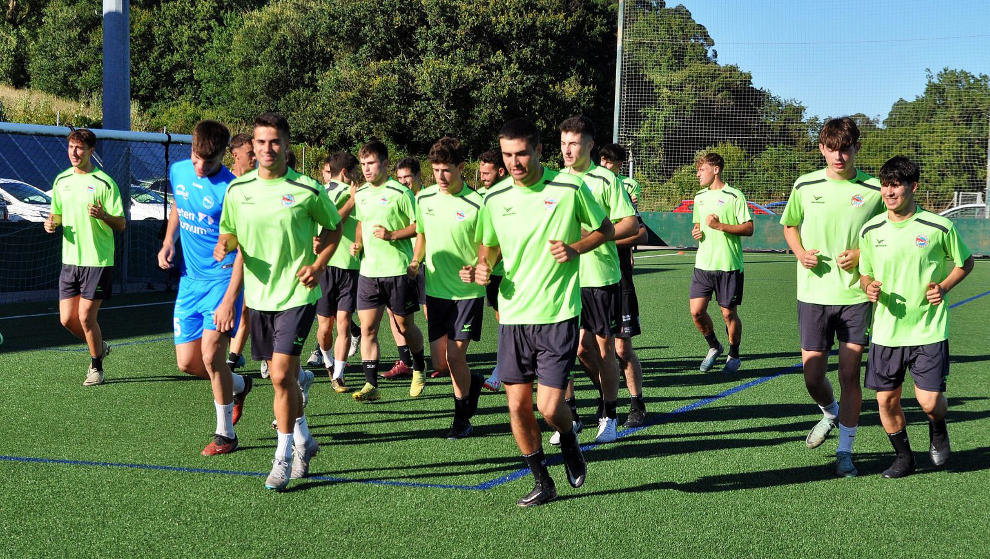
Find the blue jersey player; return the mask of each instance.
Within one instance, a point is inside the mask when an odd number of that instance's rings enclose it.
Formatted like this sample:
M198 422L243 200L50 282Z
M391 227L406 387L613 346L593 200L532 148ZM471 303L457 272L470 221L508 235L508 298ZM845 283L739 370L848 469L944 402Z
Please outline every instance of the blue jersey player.
M172 267L175 260L175 242L177 234L181 242L183 258L180 263L181 277L173 314L174 338L178 369L211 382L217 417L214 439L201 451L204 456L229 453L237 449L237 439L233 426L240 417L245 397L252 387L252 379L233 373L226 362L227 348L231 337L236 331L242 307L242 264L240 254L231 253L221 261L214 260L213 251L218 239L222 205L228 185L236 177L221 163L230 137L228 129L219 122L206 120L197 123L193 134L191 159L174 163L168 171L173 195L173 204L163 245L158 255L159 266L164 269Z

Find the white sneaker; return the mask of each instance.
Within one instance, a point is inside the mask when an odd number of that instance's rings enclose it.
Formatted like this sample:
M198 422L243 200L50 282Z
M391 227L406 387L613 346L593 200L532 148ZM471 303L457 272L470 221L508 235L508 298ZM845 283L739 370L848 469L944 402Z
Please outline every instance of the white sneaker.
M549 443L554 446L559 446L560 442L560 432L556 430L551 437ZM580 422L576 421L572 421L573 431L574 429L575 434L579 434L581 431L583 426Z
M360 348L361 336L359 335L357 336L351 336L350 341L347 357L350 357L354 355L358 352Z
M741 359L737 357L729 357L726 361L723 369L723 373L732 374L736 373L739 369L741 364Z
M91 386L100 385L105 382L104 377L104 372L93 367L89 367L83 386Z
M599 428L595 440L596 443L606 443L615 441L617 438L617 419L611 418L599 418Z
M269 377L268 366L267 361L262 361L260 367L260 373L262 378L267 378Z
M322 367L324 364L323 358L318 345L317 345L317 348L312 351L311 354L306 363L306 367Z
M308 406L308 392L315 379L315 374L311 371L306 369L300 368L298 381L302 394L304 407Z

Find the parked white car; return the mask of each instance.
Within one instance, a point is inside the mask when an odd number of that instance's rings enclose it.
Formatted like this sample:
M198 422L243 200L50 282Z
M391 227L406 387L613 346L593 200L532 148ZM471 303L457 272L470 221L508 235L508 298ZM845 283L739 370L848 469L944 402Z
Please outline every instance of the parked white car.
M161 194L143 186L135 185L131 185L130 191L131 197L130 220L165 220L166 210L164 206L164 199Z
M939 213L939 215L952 219L955 218L988 218L986 204L964 204L953 207Z
M44 222L50 213L51 199L45 192L24 182L12 179L0 178L0 196L5 201L7 218L10 221Z

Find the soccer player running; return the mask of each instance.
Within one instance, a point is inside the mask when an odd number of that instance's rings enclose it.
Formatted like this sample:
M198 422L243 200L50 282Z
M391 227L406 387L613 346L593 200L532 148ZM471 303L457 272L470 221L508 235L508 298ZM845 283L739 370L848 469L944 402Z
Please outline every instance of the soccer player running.
M477 191L483 198L488 190L505 177L507 173L500 150L489 150L479 155L479 187ZM504 272L504 265L500 259L491 271L490 280L486 288L486 299L488 306L492 307L497 321L499 320L498 303L498 291ZM498 375L497 363L488 378L484 382L483 387L494 392L498 391L501 385Z
M475 414L484 378L479 373L471 373L466 356L470 342L480 340L484 307L485 287L461 281L460 270L477 262L479 242L476 238L483 199L464 183L462 176L465 163L465 149L457 138L443 137L433 145L428 156L437 183L418 193L416 204L416 238L413 258L408 268L410 277L417 277L425 267L427 303L431 311L427 319L432 361L436 370L450 375L454 394L454 419L446 437L452 441L469 436L473 430L471 419Z
M489 189L482 212L482 234L477 267L463 269L462 279L488 284L492 267L501 251L506 272L499 293L500 320L498 349L499 375L506 391L513 436L535 480L533 490L516 503L522 507L540 505L556 497L556 487L547 470L540 431L533 409L533 381L537 382L536 397L538 410L551 427L561 433L560 446L569 483L579 488L585 481L586 466L564 397L579 340L578 316L582 313L578 258L612 238L614 228L580 177L546 168L540 162L542 147L538 129L529 121L517 119L505 123L499 132L499 144L510 177ZM582 229L590 232L582 238Z
M283 490L291 478L306 477L311 460L320 447L308 430L302 391L299 383L301 350L313 322L319 275L338 244L340 217L321 184L287 166L286 158L290 135L289 123L280 115L265 113L254 119L253 146L260 167L231 182L223 205L219 240L213 256L220 261L228 253L240 248L244 264L245 299L250 310L252 358L266 361L274 389L274 409L277 425L277 445L272 469L265 483L266 489ZM313 254L313 236L318 226L323 226L324 248L318 256Z
M377 374L379 361L378 329L386 306L391 312L390 319L408 346L413 364L413 369L409 392L410 397L419 397L425 386L424 372L425 364L422 333L414 322L414 314L419 307L419 292L416 279L409 277L406 273L412 257L412 243L410 239L415 236L415 197L411 190L388 177L388 150L380 140L372 140L360 148L358 157L366 183L356 190L354 214L358 221L355 241L351 246L351 254L357 256L363 252L358 279L358 295L357 308L362 331L361 352L366 384L352 396L359 401L374 401L380 399Z
M615 341L622 320L621 273L615 241L609 240L580 257L581 313L581 340L578 350L578 357L592 382L599 392L597 416L599 425L595 441L599 443L613 442L617 437L617 407L619 372L615 354ZM590 189L595 200L613 224L615 238L619 239L638 234L638 223L632 203L612 172L595 164L591 158L595 132L593 123L587 116L574 116L563 121L560 126L560 147L565 167L564 172L580 177ZM571 379L567 391L567 403L571 410L576 429L581 430ZM550 442L555 445L559 440L559 433Z
M332 388L339 394L349 391L343 378L351 343L352 315L356 309L358 274L360 259L350 253L350 247L355 240L357 221L352 215L354 206L353 188L348 182L348 174L358 166L358 160L351 154L342 150L330 156L324 167L330 176L326 183L326 190L342 219L341 237L337 249L331 257L325 270L320 279L322 294L316 305L316 311L318 324L317 339L322 364L330 375ZM336 343L332 339L335 325L337 334Z
M710 152L702 155L696 160L697 177L702 188L694 197L692 237L699 243L694 270L689 290L689 308L695 326L708 343L710 349L698 368L702 373L711 370L724 350L714 331L714 324L706 309L713 294L718 302L726 326L729 350L722 372L730 374L737 372L741 363L739 354L742 326L736 307L742 303L744 285L743 258L740 237L753 235L754 225L744 194L725 183L721 175L726 164L719 154Z
M947 402L945 394L949 365L948 331L949 306L945 296L973 270L973 257L950 220L926 211L917 206L914 198L920 175L918 166L906 157L896 156L886 162L880 170L881 193L887 212L871 219L861 229L860 285L870 301L874 303L871 341L868 355L865 387L876 390L881 423L895 451L894 461L882 475L887 478L905 477L914 471L915 463L906 431L906 420L900 404L905 371L910 368L918 403L929 419L929 457L936 467L944 466L950 454L950 444L946 426Z
M883 211L879 182L873 177L855 168L855 157L860 148L858 128L852 118L844 117L827 121L819 134L819 149L826 161L827 168L800 176L795 183L780 221L784 228L785 240L797 259L797 304L804 376L808 392L821 409L823 416L805 438L808 448L819 447L838 421L840 433L836 464L836 475L850 477L857 475L851 453L861 407L860 368L863 349L867 341L866 330L869 325L870 303L858 285L859 231L866 222ZM838 374L841 393L839 404L835 401L831 384L826 377L828 356L835 337L839 342Z
M239 132L230 139L229 149L233 162L230 171L236 178L254 169L256 165L256 160L253 149L251 135ZM230 342L230 350L226 363L232 370L244 366L246 362L242 352L249 333L249 319L246 305L242 305L240 320L235 333Z
M161 269L170 269L174 265L176 236L180 239L183 249L179 287L173 315L175 349L178 368L186 373L210 380L216 413L216 429L213 439L200 453L205 456L230 453L237 449L238 441L234 428L242 413L245 398L252 388L252 379L232 372L225 358L230 338L237 327L243 303L242 288L243 267L240 254L229 253L219 262L212 257L218 241L222 206L228 185L235 177L222 163L230 134L227 128L219 122L204 119L194 126L191 159L172 164L168 172L173 200L165 237L157 258Z
M69 134L67 152L71 167L58 175L53 182L51 211L44 224L45 231L50 234L62 226L62 266L59 278L59 312L61 325L77 338L85 342L89 350L91 361L83 386L99 385L104 383L103 359L110 353L111 347L103 338L97 317L102 302L110 298L112 289L115 244L113 233L124 231L126 224L121 197L117 185L108 175L93 164L92 159L96 143L95 133L87 129L76 129Z

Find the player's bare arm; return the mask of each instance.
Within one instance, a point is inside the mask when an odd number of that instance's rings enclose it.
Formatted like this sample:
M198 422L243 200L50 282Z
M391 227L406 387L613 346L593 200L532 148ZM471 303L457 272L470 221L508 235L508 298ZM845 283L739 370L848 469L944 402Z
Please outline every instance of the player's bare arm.
M90 217L103 221L115 231L120 232L126 228L126 218L123 216L114 216L105 211L101 203L95 204L88 204L88 212Z
M790 226L784 225L784 237L790 249L795 255L798 261L807 269L814 269L818 264L818 256L819 250L815 249L806 250L803 246L799 229L795 226Z
M754 231L754 225L753 221L748 221L742 224L733 225L722 223L715 214L709 214L706 219L706 225L711 228L729 234L740 236L752 236Z
M44 223L44 228L46 232L50 234L55 232L56 228L61 225L62 221L62 216L59 214L50 214L46 219Z
M241 290L243 278L243 254L238 249L232 268L232 273L231 278L222 300L214 312L213 321L217 331L223 333L231 331L235 325L236 310L235 305Z
M414 247L413 256L407 268L407 274L411 277L415 278L419 273L422 261L425 257L426 249L426 241L425 234L421 233L417 233Z
M866 275L860 275L860 284L861 288L867 295L868 300L873 303L877 303L881 292L882 282L876 281L872 276Z
M550 240L550 252L557 262L562 263L572 260L580 255L595 249L602 244L614 238L614 228L611 221L605 217L600 227L578 241L569 245L559 240Z
M219 234L218 241L213 254L215 260L219 262L225 257L227 253L232 252L238 248L238 243L236 235L226 233L228 234Z
M361 222L358 222L356 228L355 235L355 239L350 248L349 251L352 256L358 256L361 252L363 248L363 239L362 226Z
M963 266L957 266L952 269L945 279L940 282L930 282L927 287L926 293L926 297L930 304L935 305L941 304L944 296L947 293L962 281L972 270L974 266L974 260L971 255L963 264Z
M627 216L620 219L613 224L614 230L614 234L613 239L617 242L620 240L630 237L634 237L638 235L639 225L637 218L634 216Z
M164 270L172 268L173 260L175 252L175 242L178 235L178 227L179 221L176 206L173 204L169 215L166 232L163 241L162 247L158 254L158 263L160 268Z
M396 241L414 237L416 234L416 223L414 222L409 225L401 229L393 231L389 231L380 225L376 225L373 232L375 237L386 241Z
M694 223L692 229L691 234L693 239L700 241L704 238L704 234L701 228L700 223Z
M858 266L860 255L860 249L846 249L837 255L837 262L841 269L847 271L851 271Z

